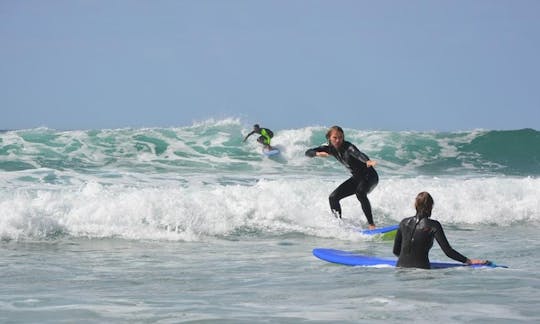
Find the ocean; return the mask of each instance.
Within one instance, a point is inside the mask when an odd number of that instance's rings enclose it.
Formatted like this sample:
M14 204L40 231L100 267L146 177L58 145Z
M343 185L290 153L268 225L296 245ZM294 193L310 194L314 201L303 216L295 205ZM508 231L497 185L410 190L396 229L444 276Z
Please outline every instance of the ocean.
M60 131L45 128L0 131L0 322L7 323L343 323L406 322L429 323L538 323L540 319L540 235L540 132L532 129L508 130L478 130L454 132L377 131L345 128L345 138L378 163L379 184L369 196L377 226L397 224L402 218L414 215L414 199L419 192L428 190L436 201L432 217L440 221L452 246L467 257L487 259L510 268L481 269L461 268L429 270L339 266L319 260L310 252L317 247L333 248L392 258L392 242L359 234L356 229L368 226L356 197L342 199L343 221L335 220L328 207L328 195L350 175L334 158L306 158L305 150L323 143L327 126L313 126L297 129L275 129L272 144L282 151L277 157L264 157L254 135L243 144L242 139L252 128L236 119L208 120L178 128L138 128ZM436 243L430 254L431 261L450 261Z

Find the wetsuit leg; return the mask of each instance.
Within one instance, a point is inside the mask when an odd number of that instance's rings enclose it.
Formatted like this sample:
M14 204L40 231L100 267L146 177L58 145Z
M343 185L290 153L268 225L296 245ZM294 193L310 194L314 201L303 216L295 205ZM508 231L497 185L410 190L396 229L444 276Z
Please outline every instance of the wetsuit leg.
M375 173L375 175L370 175L368 179L362 179L358 184L356 191L356 195L361 204L362 209L367 220L369 225L374 225L371 205L367 195L370 192L375 188L378 183L378 177Z
M356 195L361 204L362 209L367 220L369 225L375 225L373 221L372 211L369 199L368 199L366 194L357 192Z
M354 194L358 185L358 180L353 177L351 177L339 186L330 194L329 199L330 207L332 211L337 217L341 218L342 213L341 208L339 201L344 198Z

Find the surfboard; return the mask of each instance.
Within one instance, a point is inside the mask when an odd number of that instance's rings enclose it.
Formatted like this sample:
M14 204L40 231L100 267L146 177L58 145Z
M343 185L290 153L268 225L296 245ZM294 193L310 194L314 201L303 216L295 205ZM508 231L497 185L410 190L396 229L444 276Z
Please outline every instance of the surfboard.
M361 234L368 235L381 235L383 240L389 240L394 239L396 234L399 227L399 225L392 225L384 227L378 228L371 230L365 230L367 229L362 230L358 230Z
M280 150L276 148L271 148L273 149L269 150L263 148L263 155L267 156L271 156L276 155L280 153Z
M399 225L389 225L391 226L382 227L371 230L367 229L368 230L360 230L360 233L367 235L372 235L388 233L388 232L395 231L399 228Z
M374 256L370 256L359 254L352 252L333 249L321 248L315 248L313 251L313 255L322 260L333 263L350 266L379 267L396 267L397 259L386 258L382 258ZM505 266L497 265L491 262L484 265L469 265L453 262L431 262L431 269L437 269L459 267L484 268L495 268L499 267L508 268Z

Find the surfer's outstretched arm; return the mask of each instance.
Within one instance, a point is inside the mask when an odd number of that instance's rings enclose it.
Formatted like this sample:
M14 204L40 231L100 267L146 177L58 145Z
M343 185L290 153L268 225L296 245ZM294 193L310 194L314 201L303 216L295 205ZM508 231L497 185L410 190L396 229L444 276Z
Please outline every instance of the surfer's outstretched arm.
M249 137L255 133L255 131L252 131L248 134L247 134L243 140L244 143Z
M326 157L330 155L328 151L328 147L327 145L323 145L315 148L309 149L304 153L308 157L315 157L317 156L322 157Z

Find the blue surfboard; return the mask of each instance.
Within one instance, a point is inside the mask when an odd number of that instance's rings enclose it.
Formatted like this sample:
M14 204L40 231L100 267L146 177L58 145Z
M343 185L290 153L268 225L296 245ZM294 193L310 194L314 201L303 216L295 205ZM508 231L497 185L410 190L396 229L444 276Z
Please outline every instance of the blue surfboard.
M364 235L375 235L379 236L384 240L392 240L394 239L396 234L399 227L399 225L395 224L397 225L394 225L378 228L372 230L366 229L362 230L358 230L358 232Z
M389 226L378 228L371 230L360 230L360 233L367 235L385 234L386 233L393 231L396 231L399 227L399 225L392 225L390 226Z
M267 156L271 156L276 155L280 153L280 150L277 148L272 148L271 150L265 149L263 149L263 155Z
M351 266L383 266L396 267L397 259L383 258L372 256L363 255L352 252L333 249L319 248L313 249L313 255L322 260L333 263ZM484 265L469 265L453 262L431 262L431 269L437 269L459 267L484 268L492 268L501 267L506 268L506 266L497 265L491 262Z

